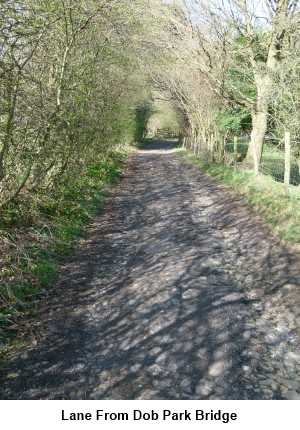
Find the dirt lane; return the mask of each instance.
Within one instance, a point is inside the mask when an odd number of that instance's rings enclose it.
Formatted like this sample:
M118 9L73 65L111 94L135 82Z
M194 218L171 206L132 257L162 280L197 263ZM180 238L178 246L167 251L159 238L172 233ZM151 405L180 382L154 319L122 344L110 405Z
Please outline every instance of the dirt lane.
M186 162L171 146L157 142L132 157L121 181L107 201L104 212L90 225L86 239L81 241L75 254L63 269L61 278L41 310L38 340L27 351L14 357L1 376L1 398L47 399L263 399L300 398L299 303L300 259L284 248L242 200Z

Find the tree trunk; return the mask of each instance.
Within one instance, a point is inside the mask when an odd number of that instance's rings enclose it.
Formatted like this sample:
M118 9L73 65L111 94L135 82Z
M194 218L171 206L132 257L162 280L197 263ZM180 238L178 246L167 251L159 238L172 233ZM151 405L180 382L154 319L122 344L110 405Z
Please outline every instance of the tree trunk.
M261 160L264 140L267 129L268 115L269 101L273 86L273 80L267 70L264 76L257 72L255 75L255 80L257 91L257 99L252 111L252 125L251 138L245 162L254 169L255 174L259 174L259 168Z
M251 165L253 167L255 174L259 174L259 168L261 160L264 141L265 136L267 128L267 111L263 112L252 112L252 126L251 139L246 159L246 163Z
M269 46L267 60L264 66L255 59L255 51L250 58L254 73L254 77L257 93L256 101L253 107L252 118L252 127L251 140L246 158L246 162L252 165L256 174L258 174L262 153L264 139L267 129L268 111L274 85L274 75L280 67L282 56L282 48L288 24L287 18L289 11L289 0L279 0L276 2L276 10L272 21L271 36L271 42Z

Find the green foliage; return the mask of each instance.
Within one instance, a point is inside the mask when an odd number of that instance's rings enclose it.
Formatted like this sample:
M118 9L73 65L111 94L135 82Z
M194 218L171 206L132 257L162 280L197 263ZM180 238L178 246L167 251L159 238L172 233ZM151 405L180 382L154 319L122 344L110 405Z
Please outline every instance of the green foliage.
M247 132L251 127L251 114L248 109L237 106L224 110L218 112L216 118L217 125L221 132L233 134L237 135L243 132Z
M23 315L31 314L34 310L42 291L54 283L58 275L58 264L61 258L67 255L72 251L75 241L82 233L84 227L99 209L104 198L103 185L116 182L120 174L123 162L127 156L124 152L120 153L114 152L103 159L88 166L83 174L74 182L67 181L52 195L46 194L37 196L37 202L32 195L30 203L26 201L27 207L31 207L32 215L25 227L23 218L24 212L24 206L15 201L2 214L2 223L3 233L19 233L19 227L26 228L21 248L16 255L12 254L7 262L5 272L0 273L1 277L0 296L0 327L2 334L0 338L0 350L1 342L5 344L15 336L15 331L10 328L16 325L19 332L18 322Z
M144 138L146 133L147 125L149 119L153 113L153 108L151 103L147 101L145 101L145 102L138 106L137 107L135 111L136 115L136 119L135 124L136 124L135 133L135 142L141 142L143 138Z
M144 7L144 0L138 0L133 6L130 0L110 3L105 0L79 0L75 2L63 0L21 0L16 7L15 2L7 2L0 14L0 43L2 50L0 71L0 207L11 207L15 212L15 201L24 206L24 214L16 213L15 225L25 220L25 211L30 214L32 202L38 193L44 201L44 194L55 192L57 199L64 199L57 191L73 193L69 184L85 175L86 168L98 160L104 160L116 147L130 145L143 131L147 109L144 100L149 91L145 73L141 69L137 56L140 35L144 34L146 17L151 22L151 16L144 17L139 12ZM8 217L12 222L13 214L6 213Z
M148 122L147 127L148 132L153 132L159 130L165 131L166 135L167 136L171 134L178 135L180 130L180 119L177 112L174 109L174 108L170 102L161 100L154 100L153 105L153 110Z

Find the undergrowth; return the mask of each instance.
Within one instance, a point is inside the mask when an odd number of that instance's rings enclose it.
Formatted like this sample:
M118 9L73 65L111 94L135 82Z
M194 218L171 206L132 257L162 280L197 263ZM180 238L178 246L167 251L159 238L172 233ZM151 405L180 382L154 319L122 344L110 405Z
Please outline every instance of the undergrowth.
M0 246L1 250L0 259L0 352L4 353L16 343L21 343L25 317L34 315L37 309L41 295L45 293L48 287L54 283L58 275L58 267L60 260L71 252L75 241L81 234L84 227L100 208L105 195L104 186L117 181L126 153L114 153L105 159L88 167L84 173L74 181L64 183L56 190L50 193L45 190L28 197L24 195L19 200L14 202L0 214Z
M285 186L268 176L262 175L256 176L251 172L237 169L219 164L209 163L197 158L189 153L183 152L184 156L194 164L199 166L201 170L237 191L245 196L249 204L258 212L262 215L265 220L279 236L283 240L295 245L299 250L300 242L300 187L290 185L287 194Z

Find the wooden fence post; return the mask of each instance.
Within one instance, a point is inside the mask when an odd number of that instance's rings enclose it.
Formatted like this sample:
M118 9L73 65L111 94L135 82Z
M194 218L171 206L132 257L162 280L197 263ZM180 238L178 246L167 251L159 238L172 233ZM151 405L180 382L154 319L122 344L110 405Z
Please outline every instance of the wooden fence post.
M290 133L289 131L285 131L284 137L285 157L285 162L284 179L284 183L288 190L288 188L290 183L291 167L291 142Z
M234 153L235 159L237 158L238 148L238 140L237 136L234 136Z
M238 140L237 136L234 136L234 164L236 168L237 163L238 149Z
M214 148L215 144L214 139L214 134L212 133L210 133L210 140L209 144L210 150L210 161L213 162L214 162Z

